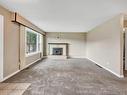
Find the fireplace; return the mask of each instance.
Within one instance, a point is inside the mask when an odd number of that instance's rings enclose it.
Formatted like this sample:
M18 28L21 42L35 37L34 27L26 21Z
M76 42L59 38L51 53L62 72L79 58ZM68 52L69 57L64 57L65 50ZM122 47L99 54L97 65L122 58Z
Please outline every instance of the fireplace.
M52 54L53 53L52 55L63 55L63 48L53 48Z
M49 48L48 49L48 58L57 59L67 59L68 55L68 43L48 43Z

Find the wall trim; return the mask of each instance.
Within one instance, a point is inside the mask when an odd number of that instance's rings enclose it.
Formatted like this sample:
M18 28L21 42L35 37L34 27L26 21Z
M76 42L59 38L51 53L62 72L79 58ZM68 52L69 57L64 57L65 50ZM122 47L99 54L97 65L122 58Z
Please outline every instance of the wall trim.
M27 68L28 67L29 67L35 63L41 60L43 58L40 58L31 63L27 65L22 69L19 71L21 71Z
M24 68L20 70L18 70L15 72L11 74L4 78L5 79L0 80L0 82L2 82L17 74L18 73L23 70L35 63L39 61L40 60L42 59L40 58L41 59L37 59L37 60L29 64ZM82 57L85 58L100 66L111 73L120 78L124 78L124 75L120 75L107 68L103 66L91 59L87 57Z
M86 58L86 56L69 56L69 58Z
M37 60L29 64L24 68L20 70L18 70L15 72L9 75L1 80L0 81L1 82L2 82L10 78L18 73L23 70L35 63L39 61L40 60L42 59L40 58L41 59L37 59Z
M68 56L68 58L86 58L86 56ZM47 56L43 56L43 58L48 58L48 54Z
M91 59L87 57L87 59L100 66L111 73L120 78L124 78L124 75L120 75L109 69L103 66Z
M45 58L43 59L48 58L48 56L44 56L41 58Z
M20 70L17 70L17 71L7 76L0 81L1 82L2 82L6 80L20 72Z
M3 15L0 15L0 80L4 79L3 78L3 70L4 66L3 68L4 64L4 19Z

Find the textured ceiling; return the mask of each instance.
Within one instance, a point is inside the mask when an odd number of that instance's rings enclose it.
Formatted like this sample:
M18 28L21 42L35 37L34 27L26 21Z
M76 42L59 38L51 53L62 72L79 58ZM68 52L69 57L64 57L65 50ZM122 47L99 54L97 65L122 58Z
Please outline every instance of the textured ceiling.
M9 9L10 10L17 12L26 18L39 27L47 32L86 32L100 24L114 16L119 14L122 13L126 13L127 11L127 0L0 0L0 4Z

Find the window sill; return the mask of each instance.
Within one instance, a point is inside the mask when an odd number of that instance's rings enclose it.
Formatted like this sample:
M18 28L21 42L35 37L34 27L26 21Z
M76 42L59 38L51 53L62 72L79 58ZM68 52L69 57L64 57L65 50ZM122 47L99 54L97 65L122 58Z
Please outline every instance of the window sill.
M42 52L34 52L32 53L26 54L26 57L32 56L38 54Z

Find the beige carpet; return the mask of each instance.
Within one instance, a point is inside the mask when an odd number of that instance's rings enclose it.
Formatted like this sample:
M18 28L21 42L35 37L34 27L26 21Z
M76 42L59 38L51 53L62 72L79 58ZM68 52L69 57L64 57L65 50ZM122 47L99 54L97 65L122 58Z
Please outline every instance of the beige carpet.
M22 95L25 91L30 85L30 83L0 83L0 95Z
M127 95L127 78L123 78L121 79L112 74L104 69L97 66L97 65L90 61L86 59L77 59L57 60L53 60L47 59L42 61L41 61L34 65L22 71L13 77L5 81L5 83L31 83L31 84L28 88L23 94L24 95Z

